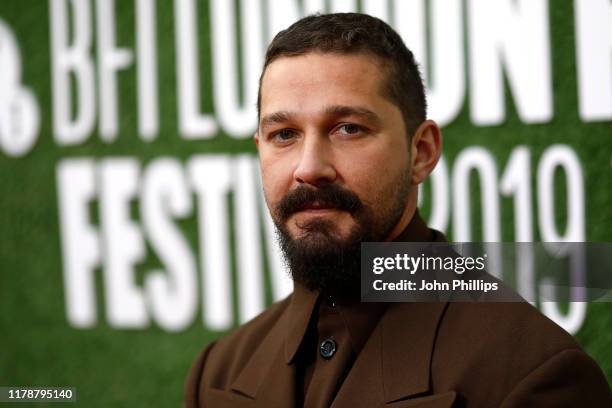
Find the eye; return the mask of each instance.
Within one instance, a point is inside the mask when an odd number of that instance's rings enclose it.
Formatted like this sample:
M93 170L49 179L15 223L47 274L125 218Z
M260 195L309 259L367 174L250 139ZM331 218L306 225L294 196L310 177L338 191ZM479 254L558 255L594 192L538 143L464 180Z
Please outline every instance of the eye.
M340 133L344 135L355 135L360 133L363 132L363 128L361 126L354 124L348 123L342 125L337 128L339 132Z
M279 131L272 134L270 138L271 140L282 143L287 142L294 138L296 135L294 131L290 129L283 129Z

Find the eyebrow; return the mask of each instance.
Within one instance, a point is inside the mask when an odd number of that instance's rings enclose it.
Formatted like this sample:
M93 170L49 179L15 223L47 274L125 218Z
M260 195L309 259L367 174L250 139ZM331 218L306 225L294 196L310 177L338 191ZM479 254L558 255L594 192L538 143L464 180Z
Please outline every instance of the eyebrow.
M280 123L285 123L291 121L296 115L295 113L288 111L279 111L267 115L262 118L260 122L261 129L264 129L269 126Z
M339 117L352 116L357 116L362 117L377 124L381 123L382 119L373 111L364 107L357 106L335 105L325 107L324 111L326 114L335 116Z
M378 125L382 122L382 119L373 111L364 107L358 106L336 105L332 105L324 108L323 111L324 114L336 117L357 116L362 117ZM262 129L264 129L275 124L284 123L291 121L297 116L297 112L285 111L279 111L266 115L261 118L260 125Z

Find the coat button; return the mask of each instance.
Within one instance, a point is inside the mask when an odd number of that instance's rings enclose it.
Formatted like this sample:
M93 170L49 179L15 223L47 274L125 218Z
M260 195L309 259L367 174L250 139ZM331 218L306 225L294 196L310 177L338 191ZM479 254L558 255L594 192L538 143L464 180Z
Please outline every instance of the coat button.
M335 308L336 306L336 302L333 296L327 296L326 299L326 304L331 308Z
M337 348L336 343L333 339L329 338L322 341L320 345L320 354L323 358L328 359L330 359L335 353Z

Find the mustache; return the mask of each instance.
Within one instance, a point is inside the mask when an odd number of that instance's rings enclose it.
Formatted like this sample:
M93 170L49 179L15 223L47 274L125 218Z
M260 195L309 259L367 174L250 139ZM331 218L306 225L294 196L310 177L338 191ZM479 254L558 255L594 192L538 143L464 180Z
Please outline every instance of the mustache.
M323 207L332 207L337 209L346 211L353 214L361 210L365 206L355 193L336 184L326 184L319 187L308 187L301 185L287 193L278 204L276 210L281 221L284 221L293 214L316 204Z

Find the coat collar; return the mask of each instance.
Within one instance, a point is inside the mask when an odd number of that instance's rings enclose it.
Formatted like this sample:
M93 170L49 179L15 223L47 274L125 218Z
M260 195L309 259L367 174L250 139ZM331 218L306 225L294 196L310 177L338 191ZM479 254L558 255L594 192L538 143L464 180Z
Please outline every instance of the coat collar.
M318 292L311 291L299 284L295 284L290 304L286 313L292 317L286 335L284 346L284 351L285 363L290 364L296 355L308 328L309 322L316 306L319 294Z
M283 340L289 331L293 329L295 323L291 311L296 311L290 305L283 313L256 349L252 356L231 386L232 391L257 401L257 406L292 406L295 400L295 381L296 375L294 366L286 363L283 344Z
M339 391L333 406L377 406L430 393L431 363L439 325L446 309L447 303L408 303L394 304L387 309L359 354L348 376ZM233 390L256 401L258 406L292 406L295 400L295 386L296 376L294 364L286 364L284 351L280 346L283 333L291 326L288 309L259 346L232 386Z
M446 303L407 303L390 306L357 359L335 400L333 406L377 406L428 394L432 391L430 385L432 356L439 324L446 308Z
M387 403L418 394L430 392L431 366L432 357L439 326L447 306L448 302L426 303L415 302L398 304L388 310L382 322L381 334L384 353L382 357L384 396Z

